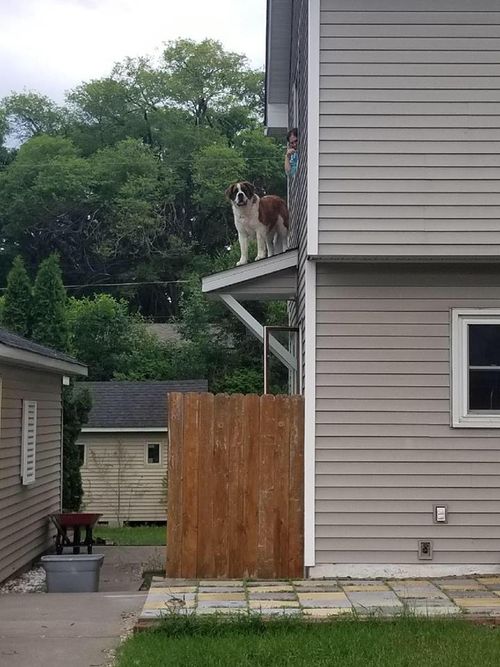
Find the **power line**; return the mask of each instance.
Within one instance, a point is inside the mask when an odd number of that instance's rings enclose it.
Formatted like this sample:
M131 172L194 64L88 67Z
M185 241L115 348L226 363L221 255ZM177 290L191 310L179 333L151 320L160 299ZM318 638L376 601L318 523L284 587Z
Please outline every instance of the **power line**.
M171 281L148 281L134 282L112 283L104 283L100 284L92 283L85 284L65 285L63 286L67 289L76 289L86 287L102 288L111 287L136 286L145 285L159 285L182 284L186 284L190 281L184 280L175 280ZM0 291L5 291L8 287L0 287Z
M64 164L59 164L56 162L39 162L28 164L22 164L18 163L14 160L8 164L0 164L0 169L4 170L14 165L18 168L35 169L36 167L65 166ZM267 157L251 157L247 158L241 158L246 162L274 163L277 158ZM227 164L228 160L228 157L214 157L206 155L202 158L208 160L212 163L216 163L218 162ZM134 166L139 163L108 161L107 160L106 165L113 166ZM191 158L186 157L178 159L168 165L187 164L194 162ZM85 161L89 158L76 158ZM162 162L158 164L161 166Z

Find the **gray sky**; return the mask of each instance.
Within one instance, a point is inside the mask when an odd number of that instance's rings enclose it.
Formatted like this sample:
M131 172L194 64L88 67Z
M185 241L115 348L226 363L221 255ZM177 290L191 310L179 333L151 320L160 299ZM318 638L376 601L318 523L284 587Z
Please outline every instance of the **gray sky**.
M263 66L265 54L265 0L0 0L0 98L13 91L36 90L59 102L63 101L65 92L82 82L108 75L114 63L128 56L153 55L159 53L164 42L180 37L201 40L208 37L221 41L226 49L247 55L253 67Z

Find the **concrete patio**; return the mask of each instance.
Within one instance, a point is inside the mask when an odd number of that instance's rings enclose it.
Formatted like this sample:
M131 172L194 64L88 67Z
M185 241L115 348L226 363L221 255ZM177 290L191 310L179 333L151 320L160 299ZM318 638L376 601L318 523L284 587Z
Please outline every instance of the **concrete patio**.
M356 580L352 579L273 581L213 580L187 580L154 578L136 627L146 627L173 613L206 615L222 614L259 613L266 617L282 615L322 619L343 614L356 614L360 616L415 614L421 616L464 616L470 618L500 620L500 576L477 576L477 577L398 580Z

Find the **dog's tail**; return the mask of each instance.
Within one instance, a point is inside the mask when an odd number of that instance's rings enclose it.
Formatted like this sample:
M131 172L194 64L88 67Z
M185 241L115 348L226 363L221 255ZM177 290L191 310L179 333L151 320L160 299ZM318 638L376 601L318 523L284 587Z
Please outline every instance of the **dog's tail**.
M289 229L289 213L287 205L284 200L281 200L281 205L280 214L283 220L283 224L286 229Z

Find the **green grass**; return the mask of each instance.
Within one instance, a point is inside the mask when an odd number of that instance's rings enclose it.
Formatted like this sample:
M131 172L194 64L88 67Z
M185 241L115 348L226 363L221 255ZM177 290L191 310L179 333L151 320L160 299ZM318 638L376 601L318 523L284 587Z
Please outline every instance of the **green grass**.
M127 526L119 527L99 526L94 527L93 534L94 539L100 538L111 541L116 545L125 546L145 546L166 545L166 526Z
M475 625L463 620L439 619L435 620L407 617L390 620L376 619L337 619L330 622L306 622L290 619L263 621L257 617L241 617L236 620L173 616L166 619L159 628L136 634L128 639L119 650L117 667L202 667L234 667L279 666L302 667L498 667L500 663L500 630L486 626Z

